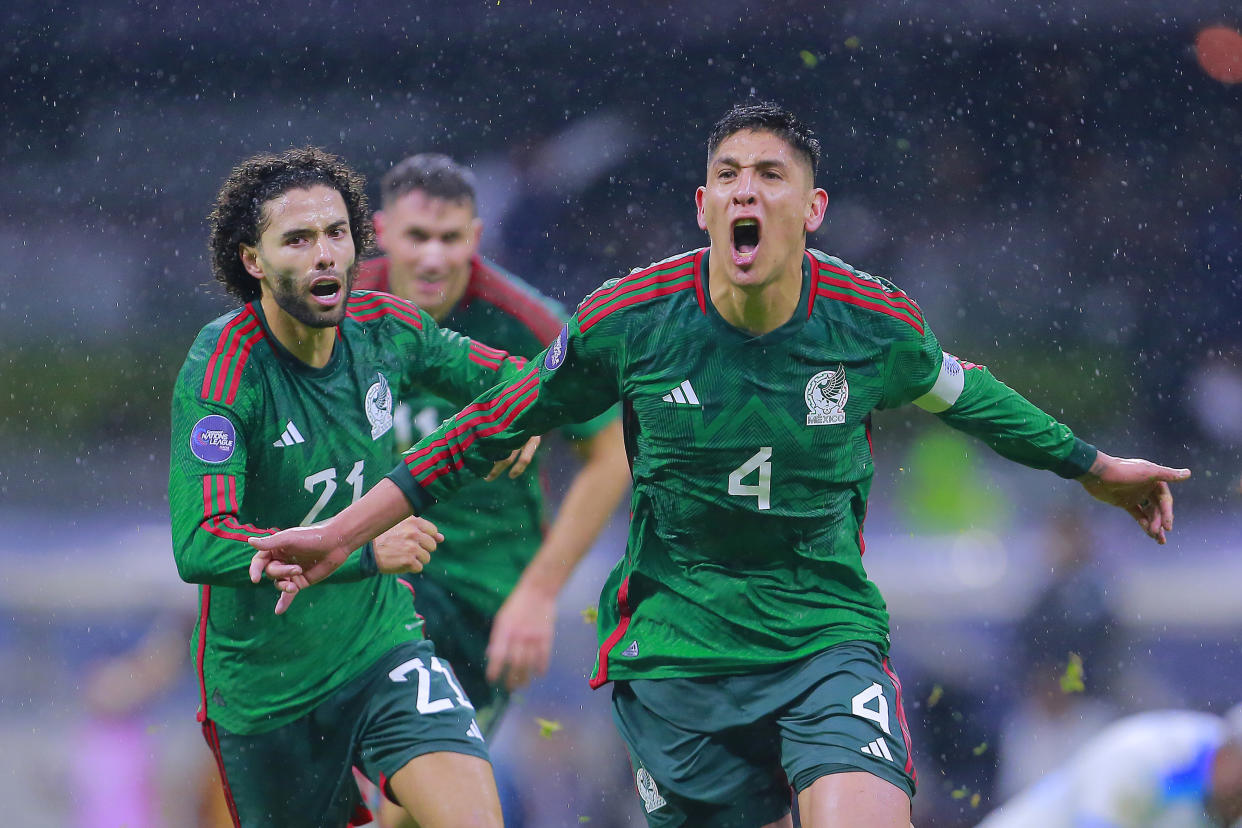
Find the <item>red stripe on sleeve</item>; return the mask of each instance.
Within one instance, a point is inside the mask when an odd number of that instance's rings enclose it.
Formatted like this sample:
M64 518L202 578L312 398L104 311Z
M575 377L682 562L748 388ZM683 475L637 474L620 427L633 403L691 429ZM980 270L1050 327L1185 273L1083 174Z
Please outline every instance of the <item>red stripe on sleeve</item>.
M578 311L579 318L583 318L618 296L651 286L679 279L694 272L694 262L687 262L678 265L676 270L667 273L637 274L627 277L604 293L595 297L587 304Z
M532 389L538 389L538 373L532 373L519 383L505 390L502 395L484 405L476 405L462 411L458 416L458 424L449 430L444 436L406 459L406 463L412 475L416 477L435 466L439 461L465 450L474 441L471 437L459 442L458 437L494 422L505 415L515 402Z
M579 329L583 334L596 324L618 310L658 297L671 294L694 287L694 282L692 281L660 288L637 294L631 294L600 310L589 320L581 316Z
M224 351L217 366L217 375L214 382L214 388L210 391L209 399L219 402L224 396L226 386L234 376L239 374L244 363L236 364L235 358L240 348L252 338L256 337L261 339L264 335L259 320L252 316L247 324L236 329L230 339L227 347ZM248 345L244 352L249 353Z
M907 314L902 312L890 305L874 302L852 293L841 292L831 289L826 285L822 283L816 293L828 298L879 312L905 322L915 329L920 335L924 334L924 327L921 321L914 318Z
M893 306L898 309L902 309L918 318L920 322L924 321L921 312L916 303L900 290L891 293L876 284L860 278L855 274L843 269L820 262L821 272L820 278L823 283L834 283L844 287L851 288L872 298L878 299ZM845 280L839 280L823 275L823 270L845 277Z
M246 362L255 343L261 341L265 338L265 333L260 329L243 343L234 368L232 372L232 377L227 396L224 402L231 406L235 401Z
M464 452L479 438L486 437L504 430L539 396L537 387L520 397L516 398L516 404L511 406L512 410L503 419L493 423L487 427L474 429L456 446L457 452L463 456L459 459L447 465L442 465L437 469L427 472L419 482L425 488L441 476L451 470L461 468L464 463ZM505 410L501 409L496 412L497 416L505 414Z

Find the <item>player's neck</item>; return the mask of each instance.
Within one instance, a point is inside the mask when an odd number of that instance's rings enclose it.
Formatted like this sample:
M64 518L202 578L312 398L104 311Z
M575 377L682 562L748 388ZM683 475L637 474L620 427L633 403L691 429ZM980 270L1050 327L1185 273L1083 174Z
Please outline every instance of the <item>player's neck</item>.
M724 255L709 257L708 289L712 303L723 319L734 327L758 336L768 333L784 325L793 315L800 301L802 282L801 254L769 276L763 277L748 273L730 273L731 264Z
M264 292L261 302L269 329L284 348L298 359L314 368L321 368L327 365L333 351L336 335L336 326L322 328L305 325L280 308L270 293Z

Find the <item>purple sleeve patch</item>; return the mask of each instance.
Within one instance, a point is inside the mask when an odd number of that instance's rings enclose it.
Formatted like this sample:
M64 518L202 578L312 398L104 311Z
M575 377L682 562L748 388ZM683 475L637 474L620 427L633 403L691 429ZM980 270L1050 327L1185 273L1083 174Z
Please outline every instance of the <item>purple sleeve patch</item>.
M567 322L556 338L547 348L544 363L546 370L556 370L565 360L567 353L567 346L569 331Z
M233 455L236 444L236 435L235 428L229 419L221 415L211 414L203 417L193 426L190 437L190 448L195 457L205 462L216 464L225 462Z

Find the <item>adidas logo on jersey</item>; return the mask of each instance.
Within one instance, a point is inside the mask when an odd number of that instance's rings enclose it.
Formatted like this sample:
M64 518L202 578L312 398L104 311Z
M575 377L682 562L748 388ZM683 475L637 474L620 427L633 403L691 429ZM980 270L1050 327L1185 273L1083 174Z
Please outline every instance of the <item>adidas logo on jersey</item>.
M861 752L870 755L885 759L893 762L893 758L883 738L877 738L877 739L861 748Z
M679 404L699 405L700 403L689 381L690 380L686 380L666 394L662 396L662 400Z
M637 640L633 640L621 654L623 656L633 658L639 656L639 648Z
M291 419L287 424L280 438L275 441L272 445L275 447L285 447L296 444L307 442Z

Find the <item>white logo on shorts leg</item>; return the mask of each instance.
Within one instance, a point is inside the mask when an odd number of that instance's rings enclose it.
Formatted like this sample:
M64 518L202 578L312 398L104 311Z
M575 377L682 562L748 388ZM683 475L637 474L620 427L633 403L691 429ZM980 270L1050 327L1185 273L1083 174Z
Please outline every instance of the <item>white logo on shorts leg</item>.
M472 719L471 724L465 733L469 737L478 739L480 741L484 741L483 735L478 725L476 720Z
M668 804L664 797L660 794L653 778L645 768L640 767L636 774L636 786L644 805L645 810L648 814Z
M843 364L839 364L835 370L822 371L814 375L807 384L804 394L804 398L809 410L807 417L807 425L820 425L841 424L845 422L844 408L849 396L849 389Z
M889 761L893 761L892 755L883 738L877 738L877 739L861 748L861 752L870 755L885 759Z

